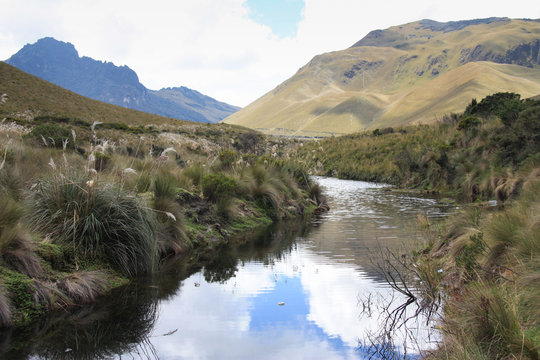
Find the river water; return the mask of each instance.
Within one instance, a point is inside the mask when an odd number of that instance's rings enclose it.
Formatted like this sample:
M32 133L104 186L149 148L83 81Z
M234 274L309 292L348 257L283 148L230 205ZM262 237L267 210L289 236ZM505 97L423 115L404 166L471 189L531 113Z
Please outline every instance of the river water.
M244 245L229 249L196 272L185 270L179 262L172 262L155 278L119 289L111 296L93 305L49 319L31 329L7 335L0 344L0 357L15 358L93 359L97 358L156 359L366 359L382 344L390 345L402 358L404 354L414 357L418 350L432 347L436 337L431 330L432 324L422 314L391 334L391 338L379 337L394 308L407 301L407 297L389 287L380 271L381 258L388 248L399 255L418 247L424 239L416 218L421 214L432 220L444 218L453 208L432 198L390 191L377 184L328 178L316 178L327 195L331 211L309 221L282 224L253 235Z

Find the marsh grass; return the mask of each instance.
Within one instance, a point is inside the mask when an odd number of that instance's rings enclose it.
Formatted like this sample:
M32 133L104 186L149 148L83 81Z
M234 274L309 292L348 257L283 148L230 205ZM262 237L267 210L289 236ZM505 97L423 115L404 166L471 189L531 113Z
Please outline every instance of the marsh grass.
M38 277L43 271L40 262L34 251L35 245L29 234L22 225L20 221L22 217L22 208L12 199L6 195L0 198L0 257L4 263L21 272L31 277Z
M72 304L88 304L94 302L98 296L102 294L105 288L106 283L104 279L104 275L98 271L94 271L90 272L77 272L69 274L57 282L58 289L70 300Z
M470 207L459 212L447 221L446 233L426 261L438 261L444 263L444 275L440 281L449 295L441 328L444 335L444 340L436 353L432 354L435 359L457 359L461 356L473 359L538 359L540 346L540 310L540 287L540 249L539 226L540 181L525 181L523 193L502 209L486 211L478 207Z
M101 186L86 177L82 177L71 179L59 177L40 181L32 195L28 220L36 230L48 235L55 242L73 247L78 256L96 258L105 258L111 265L125 274L132 276L153 271L156 265L157 251L155 243L156 223L154 214L143 204L142 200L110 185Z

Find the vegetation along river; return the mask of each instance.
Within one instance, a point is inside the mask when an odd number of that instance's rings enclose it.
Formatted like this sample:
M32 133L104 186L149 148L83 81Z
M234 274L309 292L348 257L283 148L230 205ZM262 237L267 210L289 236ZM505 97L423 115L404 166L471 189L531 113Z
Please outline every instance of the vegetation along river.
M423 236L417 221L419 214L433 220L446 216L454 208L433 198L391 191L378 184L329 178L316 178L327 195L331 211L309 221L282 224L255 234L242 246L229 249L197 271L183 269L181 260L168 263L158 275L116 290L113 294L93 305L53 317L24 330L6 334L0 344L0 358L93 359L97 358L174 359L360 359L369 357L374 348L389 341L381 329L388 325L389 314L407 300L406 296L394 290L381 274L380 265L388 247L398 255L418 247ZM409 355L433 345L430 328L434 325L421 316L392 334L393 350Z

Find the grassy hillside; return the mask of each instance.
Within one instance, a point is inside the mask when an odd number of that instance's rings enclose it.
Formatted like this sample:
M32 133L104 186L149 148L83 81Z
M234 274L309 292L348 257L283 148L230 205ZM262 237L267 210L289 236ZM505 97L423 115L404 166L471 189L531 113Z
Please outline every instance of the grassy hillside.
M370 33L365 39L349 49L318 55L291 78L247 107L225 119L225 123L238 124L272 134L303 136L325 136L346 134L363 130L414 123L430 123L448 113L460 111L472 97L481 98L491 93L502 91L516 92L528 97L540 94L540 70L538 55L540 40L540 21L493 19L444 27L445 23L436 23L425 20Z
M95 121L104 122L121 122L133 125L190 124L193 123L159 116L108 104L81 96L65 89L26 73L1 61L0 63L0 94L6 94L9 100L0 107L0 117L23 119L31 119L37 116L49 115L57 117L67 117L78 118L91 123Z

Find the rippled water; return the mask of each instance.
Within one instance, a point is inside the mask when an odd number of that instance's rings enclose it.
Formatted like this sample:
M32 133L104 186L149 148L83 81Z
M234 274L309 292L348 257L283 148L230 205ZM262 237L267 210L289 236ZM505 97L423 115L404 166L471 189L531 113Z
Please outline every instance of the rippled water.
M406 298L389 287L381 276L377 266L381 247L388 247L399 254L405 247L414 248L422 238L416 224L419 213L433 219L444 217L452 209L433 199L389 191L376 184L327 178L316 178L327 195L331 210L309 223L289 223L258 235L244 245L230 250L190 276L179 264L172 263L155 279L121 289L112 297L78 313L67 315L39 331L41 338L33 336L31 340L12 335L26 346L20 357L70 358L247 359L333 359L366 358L370 343L376 341L384 316L384 305L400 305ZM421 316L408 330L418 343L404 346L405 332L393 333L397 351L410 353L431 346L429 327Z

